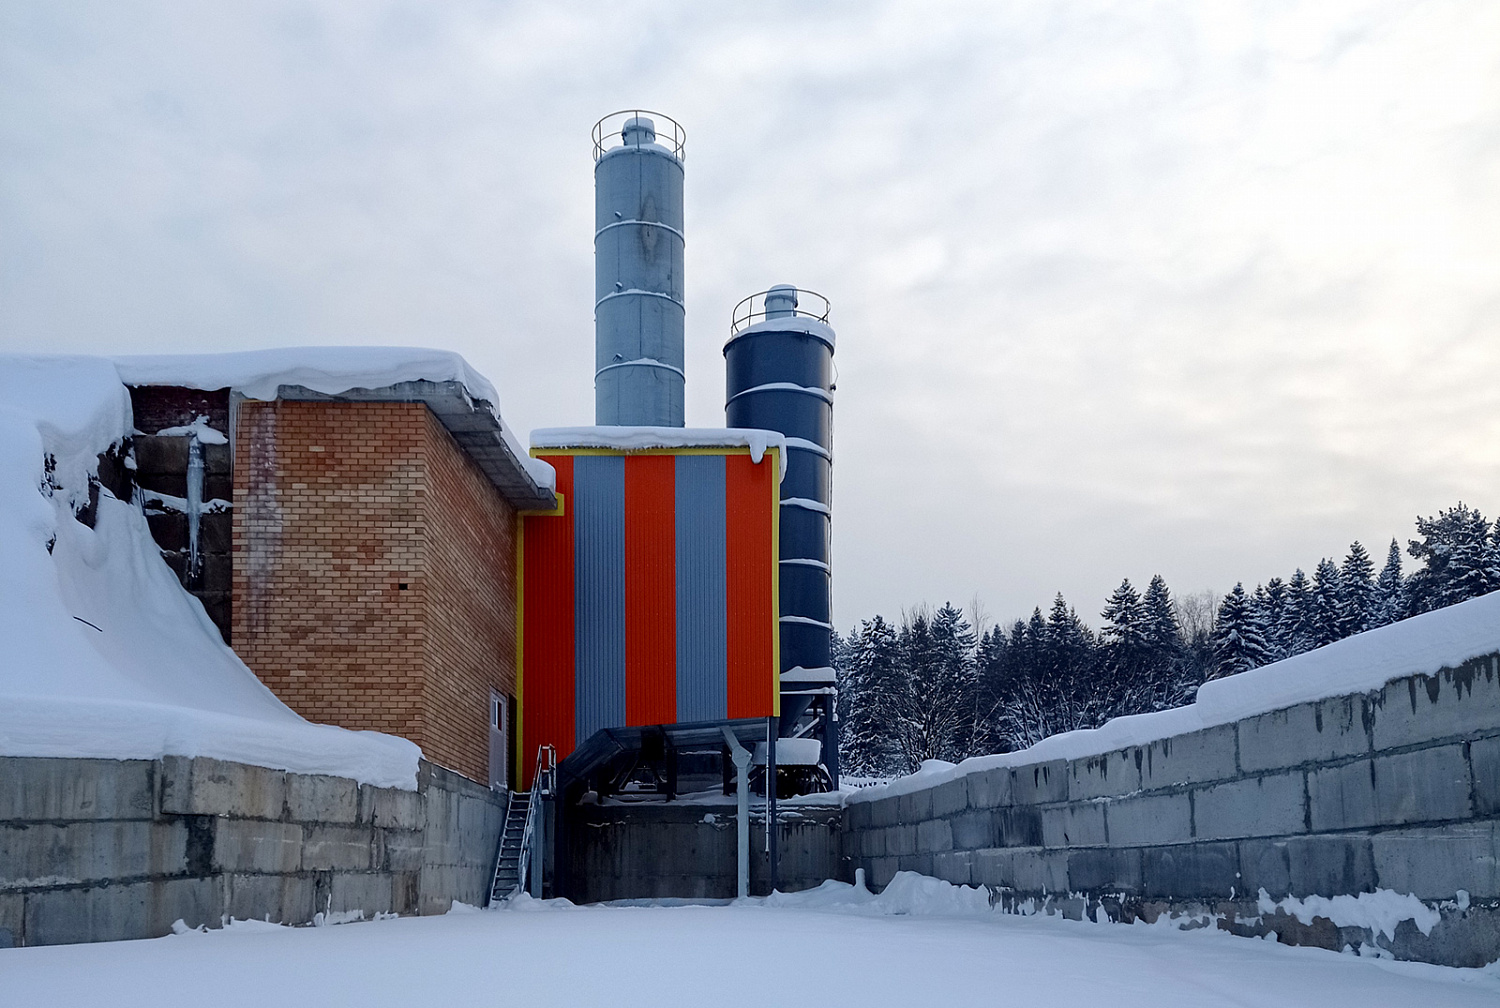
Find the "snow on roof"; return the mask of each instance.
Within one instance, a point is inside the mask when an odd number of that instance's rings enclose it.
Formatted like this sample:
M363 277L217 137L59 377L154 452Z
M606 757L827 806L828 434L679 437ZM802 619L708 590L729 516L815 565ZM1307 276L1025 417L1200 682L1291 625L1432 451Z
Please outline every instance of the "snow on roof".
M132 432L130 401L114 365L102 358L0 356L0 755L148 759L166 755L207 756L302 772L334 774L381 786L415 788L419 749L408 740L373 732L356 732L307 722L281 702L225 644L199 602L184 590L162 558L140 509L101 491L93 529L74 519L74 507L86 499L99 454ZM49 478L43 461L49 456L57 462Z
M275 400L281 385L300 386L332 396L355 388L374 389L416 380L461 382L473 398L495 404L499 398L493 386L457 353L424 348L337 346L304 346L214 354L130 355L111 358L122 380L126 385L166 385L208 390L231 388L255 400Z
M789 316L763 320L736 332L726 342L725 347L744 337L765 332L785 332L802 333L816 337L832 347L836 347L836 335L832 326L825 322L806 316Z
M1356 635L1306 653L1201 685L1194 703L1174 709L1113 719L1097 729L1061 733L1015 753L972 757L956 765L942 760L925 761L917 773L856 792L847 801L858 802L917 791L964 775L1002 767L1026 766L1050 760L1086 758L1179 735L1314 701L1377 690L1394 679L1417 675L1433 675L1443 669L1458 667L1470 659L1500 652L1500 595L1499 591Z
M413 382L452 382L462 386L473 407L488 412L515 461L540 490L555 491L555 472L545 463L529 457L498 412L499 397L493 385L455 352L424 348L336 346L308 347L304 346L217 354L166 355L130 355L111 358L125 385L166 385L208 390L230 388L251 399L267 401L278 399L283 387L300 388L335 397L357 390L377 390Z
M636 426L595 426L583 427L544 428L531 431L532 449L558 449L581 448L609 449L627 452L682 448L717 447L748 447L754 462L758 464L766 450L773 447L779 450L784 474L787 463L786 438L780 432L743 428L691 428Z

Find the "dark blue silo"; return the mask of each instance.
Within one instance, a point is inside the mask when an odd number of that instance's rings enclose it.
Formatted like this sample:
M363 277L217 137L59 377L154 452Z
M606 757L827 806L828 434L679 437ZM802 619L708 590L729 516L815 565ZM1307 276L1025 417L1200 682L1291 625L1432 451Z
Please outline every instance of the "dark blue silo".
M596 425L684 426L684 336L683 129L666 115L630 109L607 116L594 126L596 198ZM665 127L658 143L658 122Z
M726 420L728 427L775 430L786 436L788 447L786 475L781 487L780 552L781 665L783 674L782 725L793 726L810 704L807 687L831 680L831 537L833 360L836 333L828 323L827 301L819 295L782 284L745 300L735 311L731 337L725 347L727 383ZM818 307L801 308L798 304L814 301Z

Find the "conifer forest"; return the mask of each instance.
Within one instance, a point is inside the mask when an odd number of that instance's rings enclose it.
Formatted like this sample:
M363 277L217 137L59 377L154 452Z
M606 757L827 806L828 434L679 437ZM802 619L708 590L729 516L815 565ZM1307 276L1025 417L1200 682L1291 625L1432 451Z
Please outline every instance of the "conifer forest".
M1302 653L1364 631L1500 589L1500 519L1491 524L1479 511L1460 503L1429 518L1418 518L1405 552L1414 562L1411 574L1403 574L1403 551L1393 538L1380 568L1361 542L1353 543L1341 563L1326 557L1313 566L1247 589L1240 583L1219 599L1207 591L1176 597L1158 574L1141 591L1126 578L1104 602L1096 632L1061 594L1012 625L985 626L982 615L952 606L914 608L893 622L880 614L864 620L846 636L834 636L839 687L841 771L852 777L884 777L913 772L927 759L960 760L972 755L1019 750L1057 733L1100 726L1113 717L1166 709L1191 702L1198 685Z

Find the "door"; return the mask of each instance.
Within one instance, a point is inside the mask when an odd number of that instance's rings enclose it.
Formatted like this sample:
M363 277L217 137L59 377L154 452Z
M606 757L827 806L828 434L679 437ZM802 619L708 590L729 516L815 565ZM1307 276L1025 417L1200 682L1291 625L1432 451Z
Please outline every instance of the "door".
M508 741L509 729L508 698L491 689L490 694L489 729L489 782L492 787L508 789L509 785L508 763L509 747Z

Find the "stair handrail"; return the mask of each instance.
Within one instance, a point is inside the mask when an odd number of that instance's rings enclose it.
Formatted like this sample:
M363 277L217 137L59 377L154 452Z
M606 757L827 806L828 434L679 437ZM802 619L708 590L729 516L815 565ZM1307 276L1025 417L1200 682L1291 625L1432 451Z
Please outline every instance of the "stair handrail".
M517 870L517 886L515 892L526 892L528 884L530 871L531 851L536 829L536 821L543 796L551 794L555 783L556 761L556 748L549 743L539 747L535 772L523 830Z

